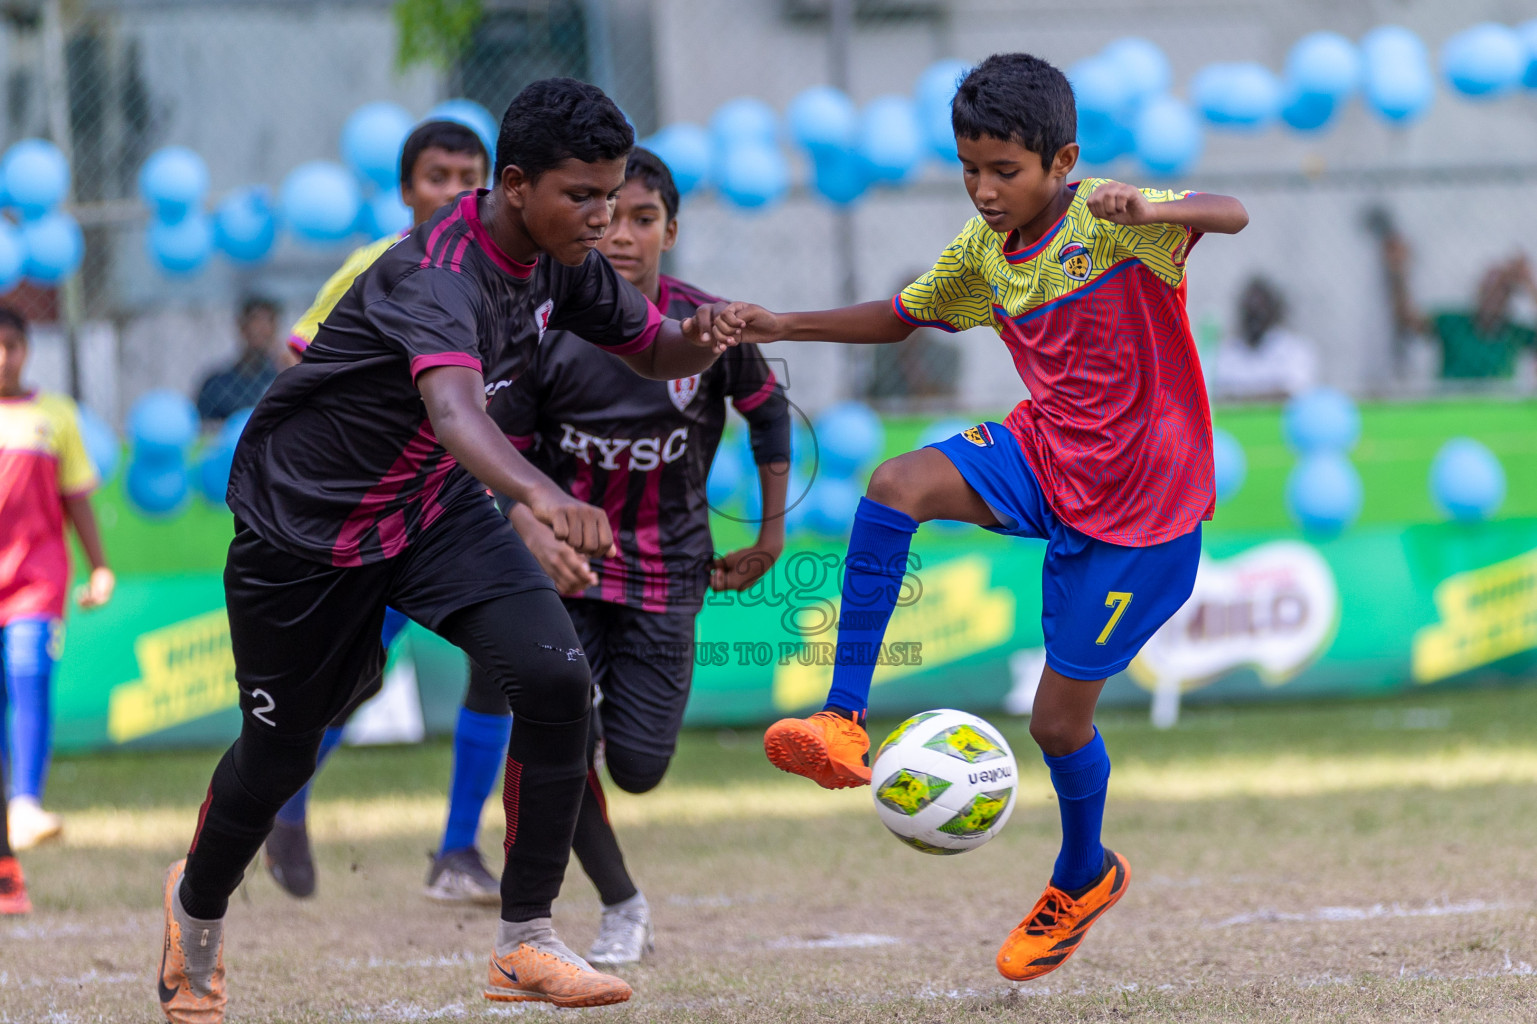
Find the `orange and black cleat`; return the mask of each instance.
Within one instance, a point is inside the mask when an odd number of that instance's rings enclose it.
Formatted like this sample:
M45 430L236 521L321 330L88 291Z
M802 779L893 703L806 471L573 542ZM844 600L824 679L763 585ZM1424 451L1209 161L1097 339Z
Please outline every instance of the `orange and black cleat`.
M864 761L869 748L869 739L861 720L852 720L833 711L821 711L805 719L788 718L778 721L766 731L764 739L765 753L772 764L783 771L807 777L828 790L870 785L871 771Z
M596 971L584 962L576 962L525 942L504 956L492 955L489 970L489 979L484 995L487 1000L512 1002L539 1001L563 1007L590 1007L625 1002L632 996L631 986L622 979Z
M0 860L0 916L28 914L32 909L20 864L14 856L2 856Z
M1122 856L1106 849L1107 868L1089 890L1076 898L1049 884L1029 915L1010 933L997 954L996 967L1009 980L1022 981L1038 978L1057 968L1076 952L1091 925L1121 898L1129 886L1129 862Z
M162 961L157 979L157 986L162 1012L171 1024L222 1024L227 1003L224 966L222 956L222 932L215 938L205 930L202 935L190 937L196 942L208 943L211 939L217 944L212 969L207 979L195 981L189 975L181 927L174 912L174 902L184 871L185 859L173 863L167 874L164 891L165 929Z

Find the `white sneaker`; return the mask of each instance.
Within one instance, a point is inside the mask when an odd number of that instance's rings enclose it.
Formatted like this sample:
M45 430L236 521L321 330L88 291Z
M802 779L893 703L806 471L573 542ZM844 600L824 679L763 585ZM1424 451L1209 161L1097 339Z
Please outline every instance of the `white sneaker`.
M501 901L500 881L487 869L476 848L468 848L450 852L433 860L424 891L428 899L443 903L468 903L499 906Z
M24 851L59 837L63 830L63 820L60 815L44 810L36 799L31 797L15 797L10 800L8 806L8 827L10 844L15 851Z
M642 893L619 904L603 907L599 932L587 956L589 963L606 966L617 966L637 963L654 950L654 932L648 905Z

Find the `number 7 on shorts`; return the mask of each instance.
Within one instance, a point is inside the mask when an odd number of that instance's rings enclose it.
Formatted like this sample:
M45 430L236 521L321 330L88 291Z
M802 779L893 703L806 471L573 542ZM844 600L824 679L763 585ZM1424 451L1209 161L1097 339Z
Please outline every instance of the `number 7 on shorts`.
M1133 596L1131 592L1108 591L1105 606L1113 609L1105 626L1096 641L1096 645L1105 645L1131 602Z

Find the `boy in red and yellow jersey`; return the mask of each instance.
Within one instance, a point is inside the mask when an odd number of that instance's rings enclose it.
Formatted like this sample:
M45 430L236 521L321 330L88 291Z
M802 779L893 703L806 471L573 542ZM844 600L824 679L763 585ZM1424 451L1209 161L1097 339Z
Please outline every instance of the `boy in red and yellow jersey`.
M40 807L49 753L49 683L62 641L62 621L70 574L64 519L73 525L93 569L79 602L82 607L96 607L110 599L116 581L107 565L88 496L99 482L80 435L75 406L67 397L24 389L21 376L29 353L26 321L10 310L0 309L0 640L4 645L4 688L0 692L0 721L9 702L11 713L7 742L12 788L8 811L11 846L24 850L61 833L62 819Z

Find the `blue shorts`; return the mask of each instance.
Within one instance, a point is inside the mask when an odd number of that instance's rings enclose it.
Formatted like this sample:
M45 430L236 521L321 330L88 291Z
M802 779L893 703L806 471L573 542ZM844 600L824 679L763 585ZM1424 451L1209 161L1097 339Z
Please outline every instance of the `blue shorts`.
M1101 680L1124 670L1155 631L1183 605L1192 592L1201 550L1200 527L1179 538L1147 547L1126 547L1091 538L1061 521L1052 510L1015 436L1001 424L989 422L931 445L950 459L970 486L982 497L1002 525L988 528L1002 534L1047 540L1042 577L1042 625L1048 665L1063 676L1083 680Z

